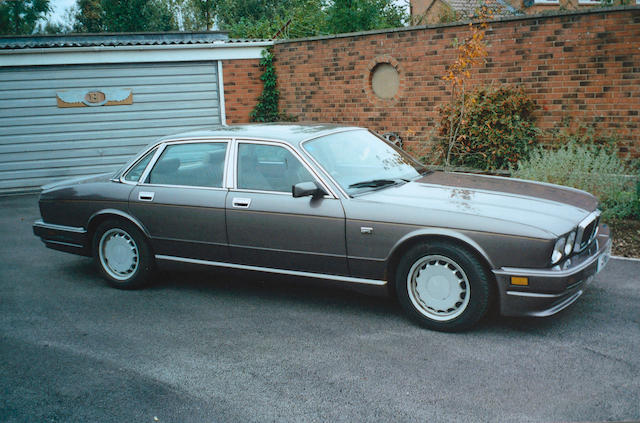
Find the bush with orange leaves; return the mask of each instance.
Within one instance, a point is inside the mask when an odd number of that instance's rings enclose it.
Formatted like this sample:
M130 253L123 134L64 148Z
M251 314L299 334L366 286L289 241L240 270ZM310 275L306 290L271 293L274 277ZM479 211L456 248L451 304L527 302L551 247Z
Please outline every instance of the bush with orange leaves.
M530 147L535 141L538 131L534 124L532 113L535 105L522 90L503 87L496 89L477 89L467 95L467 89L473 67L483 64L488 53L485 38L488 22L496 12L496 6L489 0L476 9L476 21L468 24L468 36L461 41L454 40L457 56L442 78L450 84L452 97L450 103L440 108L441 119L439 133L444 137L443 148L445 166L458 165L469 166L486 170L506 168L510 164L526 157Z

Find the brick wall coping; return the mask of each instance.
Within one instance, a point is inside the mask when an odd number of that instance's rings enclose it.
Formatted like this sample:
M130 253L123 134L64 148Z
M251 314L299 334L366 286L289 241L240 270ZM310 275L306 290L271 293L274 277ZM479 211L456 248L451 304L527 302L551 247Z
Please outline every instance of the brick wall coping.
M346 38L382 34L396 33L428 29L466 26L470 23L479 21L473 20L467 20L450 23L442 24L434 24L415 26L363 31L348 33L336 34L293 39L273 40L273 44L285 44L301 42ZM600 8L592 7L587 9L574 11L545 12L536 14L502 17L487 21L490 23L495 23L541 19L571 16L612 13L631 11L640 11L640 5L631 5L629 6L620 6L605 8Z

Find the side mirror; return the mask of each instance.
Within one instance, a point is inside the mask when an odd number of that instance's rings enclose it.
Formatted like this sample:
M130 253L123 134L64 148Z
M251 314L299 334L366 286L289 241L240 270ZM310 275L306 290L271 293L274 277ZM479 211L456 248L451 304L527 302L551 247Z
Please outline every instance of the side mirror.
M294 198L309 196L311 196L314 198L321 197L328 194L314 182L302 182L292 186L292 194Z

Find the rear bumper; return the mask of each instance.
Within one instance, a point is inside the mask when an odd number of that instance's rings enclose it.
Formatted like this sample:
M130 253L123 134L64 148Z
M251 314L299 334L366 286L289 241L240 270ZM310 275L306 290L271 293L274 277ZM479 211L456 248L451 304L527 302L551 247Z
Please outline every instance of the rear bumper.
M497 280L500 299L500 313L507 316L535 316L540 317L549 316L559 312L572 304L583 294L585 288L599 271L606 265L611 254L611 242L609 234L609 228L605 225L600 225L598 237L589 247L576 256L571 257L559 266L553 269L533 269L503 268L493 271ZM528 281L528 286L511 285L511 277L526 277Z
M73 227L46 223L41 220L37 220L33 225L33 231L36 236L40 237L47 247L57 250L81 255L90 256L90 251L87 244L87 231L83 228Z

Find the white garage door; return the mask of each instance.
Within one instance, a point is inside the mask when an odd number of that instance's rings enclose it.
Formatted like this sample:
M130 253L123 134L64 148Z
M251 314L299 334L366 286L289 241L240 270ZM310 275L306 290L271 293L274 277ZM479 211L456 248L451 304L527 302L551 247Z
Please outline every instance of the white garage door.
M219 124L221 120L217 68L217 62L44 66L0 68L0 193L27 191L35 189L44 184L65 178L111 171L123 164L143 146L162 136L198 127ZM72 101L79 98L86 98L83 104ZM123 101L123 95L132 94Z

